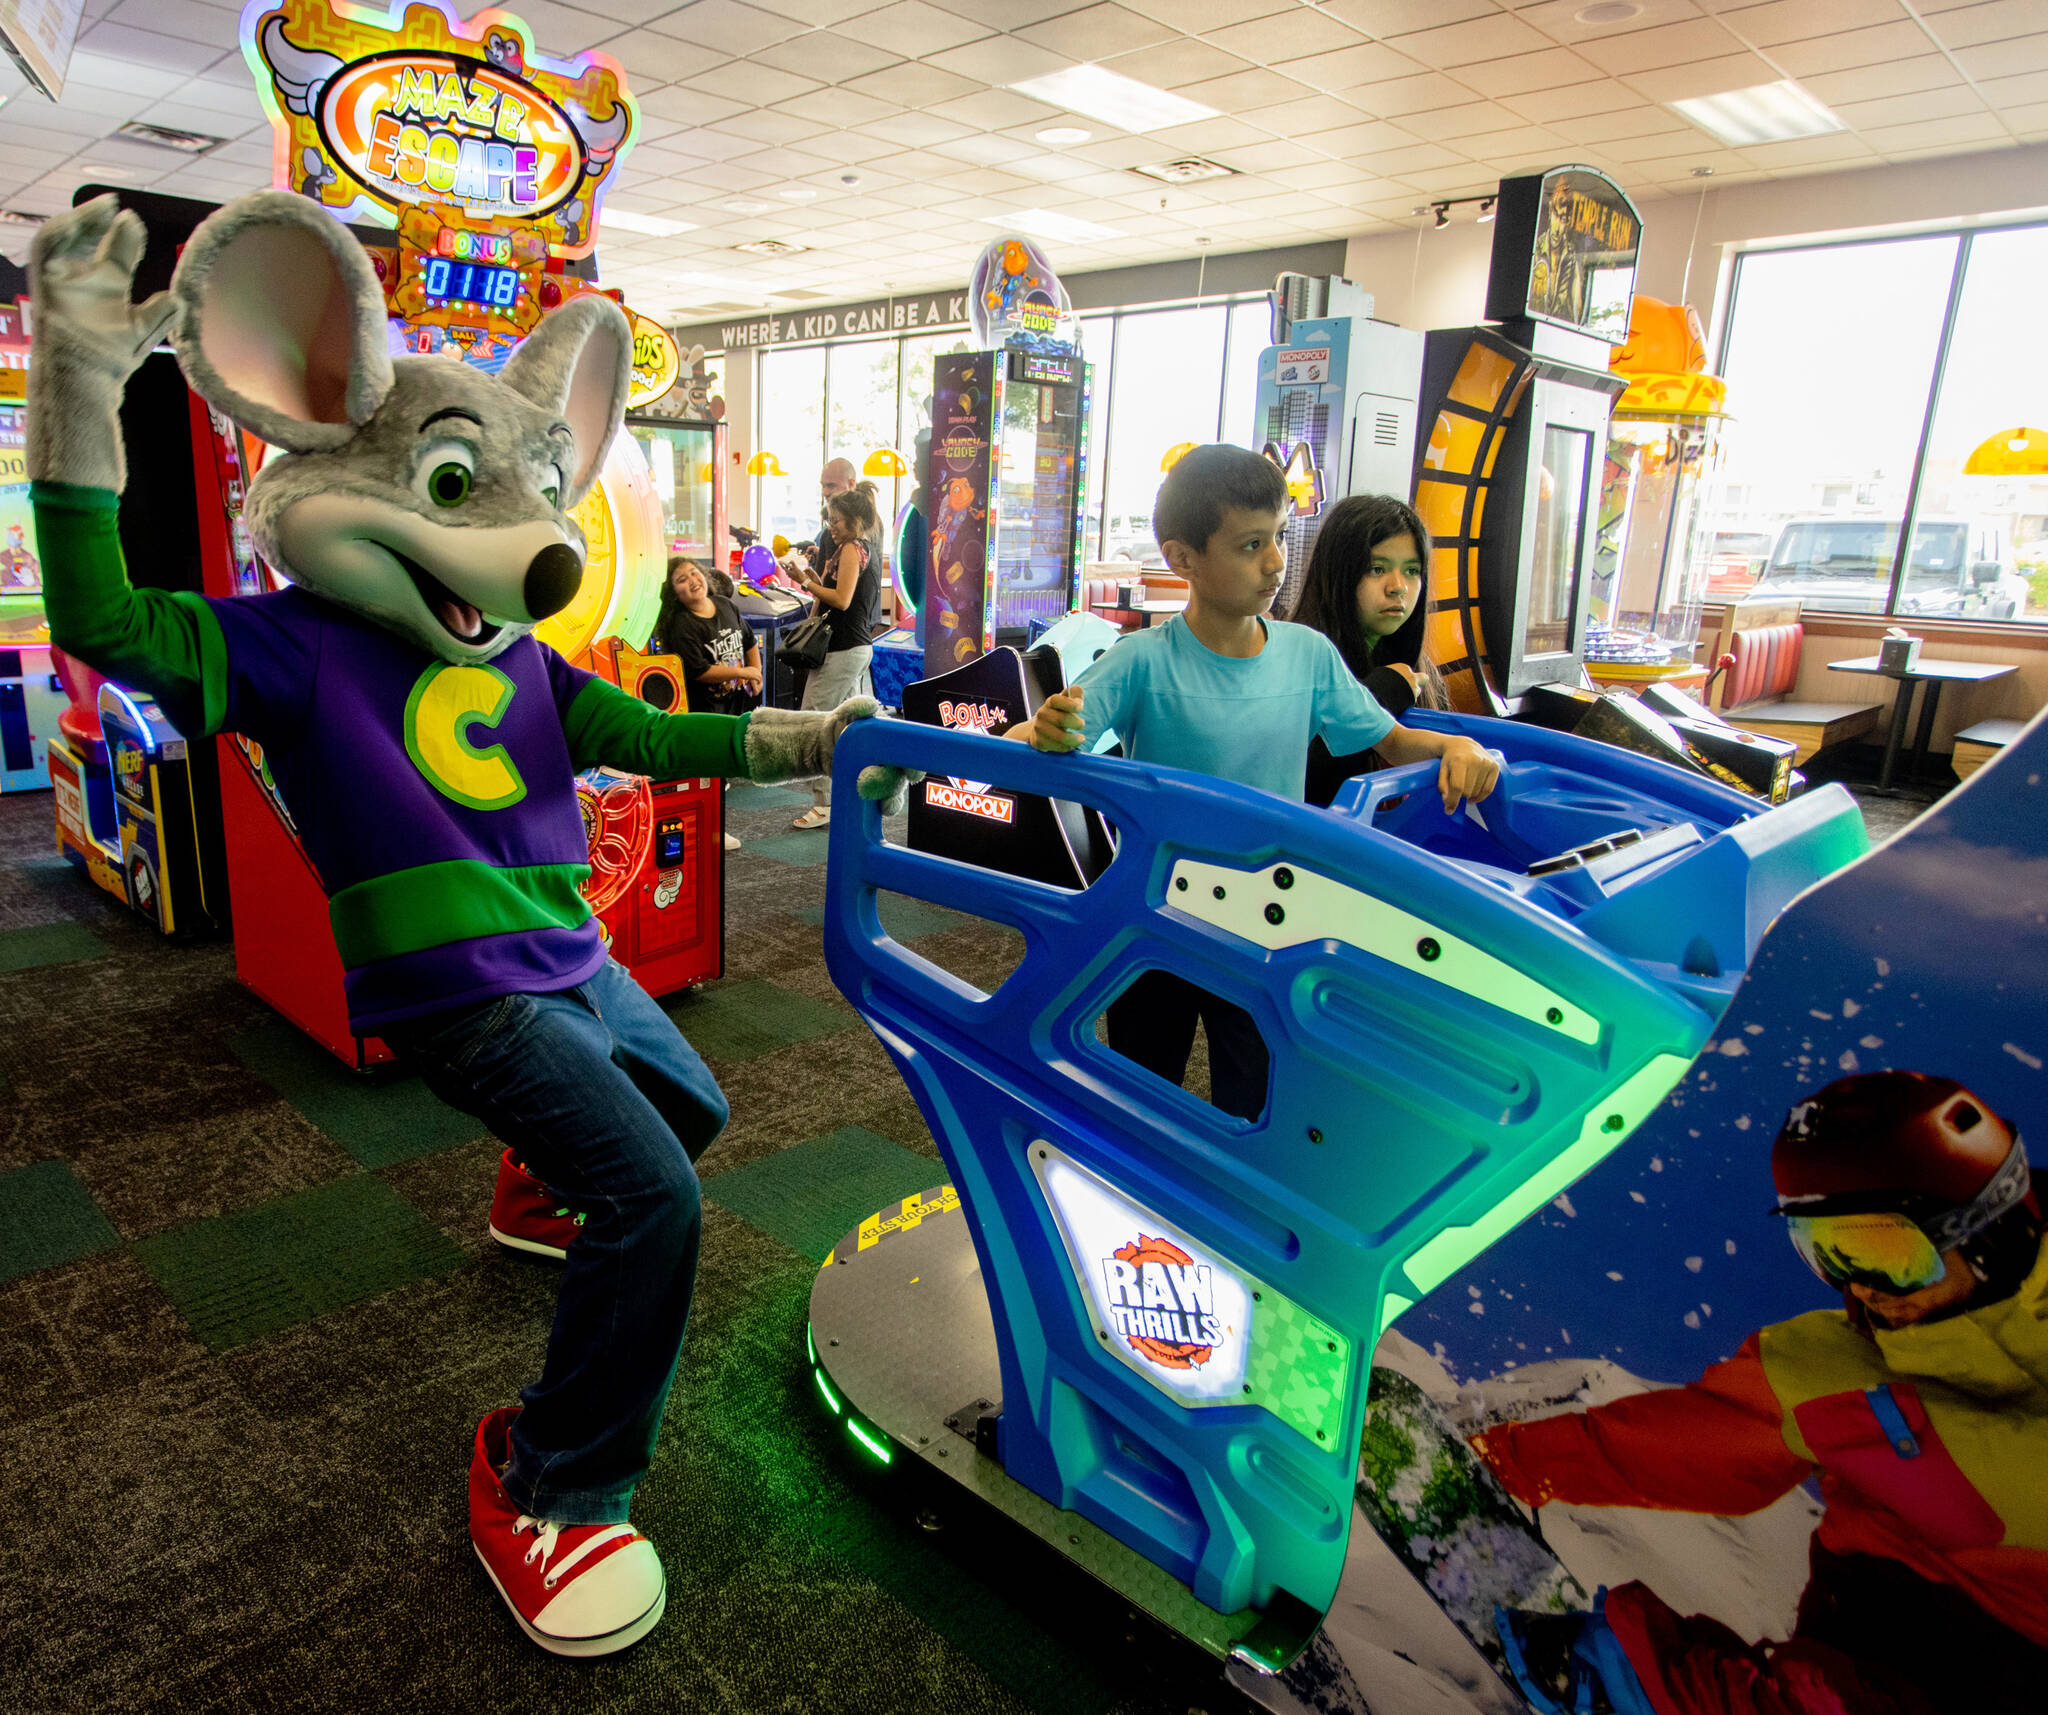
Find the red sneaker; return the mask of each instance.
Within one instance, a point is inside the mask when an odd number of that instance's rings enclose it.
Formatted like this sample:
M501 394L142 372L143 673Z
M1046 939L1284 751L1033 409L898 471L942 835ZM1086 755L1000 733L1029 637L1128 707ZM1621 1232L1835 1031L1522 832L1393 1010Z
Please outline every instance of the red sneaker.
M503 1151L488 1223L489 1236L501 1246L559 1261L565 1258L567 1246L577 1237L586 1216L567 1208L507 1150Z
M563 1656L602 1656L621 1650L641 1639L663 1616L666 1598L665 1575L653 1545L629 1524L568 1526L522 1514L501 1485L499 1470L508 1457L507 1432L519 1408L507 1407L489 1413L479 1424L469 1480L469 1527L475 1551L524 1633L541 1648Z

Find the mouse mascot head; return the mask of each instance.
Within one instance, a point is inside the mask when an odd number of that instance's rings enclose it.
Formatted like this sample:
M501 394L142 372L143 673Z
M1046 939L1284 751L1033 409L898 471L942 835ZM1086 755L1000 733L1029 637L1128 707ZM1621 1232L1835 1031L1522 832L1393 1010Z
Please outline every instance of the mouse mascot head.
M582 580L585 544L568 511L588 491L622 419L630 374L631 334L624 312L601 295L578 296L543 320L495 377L448 358L390 357L383 291L365 251L341 223L301 197L267 191L240 199L203 223L182 256L172 284L178 357L189 382L213 408L288 456L270 458L249 487L244 517L260 553L295 584L381 624L451 664L486 662L572 599Z

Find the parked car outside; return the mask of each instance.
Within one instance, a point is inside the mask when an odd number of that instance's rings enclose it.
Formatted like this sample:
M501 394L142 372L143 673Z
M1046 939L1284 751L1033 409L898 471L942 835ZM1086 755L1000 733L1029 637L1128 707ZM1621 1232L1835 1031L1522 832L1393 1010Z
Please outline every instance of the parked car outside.
M1900 518L1832 515L1793 518L1782 525L1754 585L1755 594L1796 597L1818 611L1884 613L1889 595L1893 562L1902 525ZM2001 526L1961 519L1924 517L1916 521L1914 539L1895 611L1904 616L2010 619L2024 615L2029 593L2028 581L2018 572Z

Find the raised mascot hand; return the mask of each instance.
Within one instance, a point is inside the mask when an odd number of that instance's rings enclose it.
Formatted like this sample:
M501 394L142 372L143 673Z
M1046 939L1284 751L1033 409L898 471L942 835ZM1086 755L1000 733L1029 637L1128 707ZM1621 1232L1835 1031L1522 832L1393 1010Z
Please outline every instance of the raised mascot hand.
M875 716L880 706L873 698L855 697L828 711L797 712L765 707L751 712L745 745L749 779L758 782L830 774L837 738L851 721ZM871 766L862 771L856 786L861 798L882 804L884 816L903 813L907 785L922 775L892 766Z
M139 305L129 302L135 271L145 248L146 232L139 217L108 194L50 219L36 233L29 261L34 331L28 386L26 465L29 479L120 491L126 479L118 410L128 377L166 334L175 311L169 292L160 292Z

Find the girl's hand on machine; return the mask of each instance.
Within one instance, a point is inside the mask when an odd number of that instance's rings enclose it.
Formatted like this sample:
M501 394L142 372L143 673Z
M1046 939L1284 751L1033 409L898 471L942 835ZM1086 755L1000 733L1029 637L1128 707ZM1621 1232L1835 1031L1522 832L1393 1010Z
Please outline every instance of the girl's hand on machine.
M1446 814L1455 814L1463 801L1481 802L1492 793L1499 777L1499 763L1495 756L1469 738L1453 737L1446 739L1440 756L1439 785Z
M1036 750L1058 753L1070 752L1082 745L1086 723L1082 716L1083 691L1077 687L1049 695L1036 712L1029 730L1029 741Z

